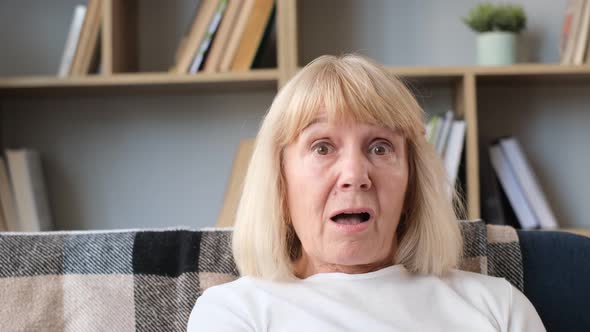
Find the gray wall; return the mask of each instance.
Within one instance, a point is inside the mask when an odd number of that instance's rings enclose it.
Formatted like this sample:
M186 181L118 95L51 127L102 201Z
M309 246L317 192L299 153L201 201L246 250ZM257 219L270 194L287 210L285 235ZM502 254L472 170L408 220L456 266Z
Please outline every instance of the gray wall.
M94 229L156 227L183 225L198 227L214 225L218 215L236 147L240 139L254 136L262 117L272 100L274 88L252 91L221 91L215 94L131 96L18 98L0 99L4 139L9 147L34 147L42 152L54 217L59 229ZM300 63L304 64L320 54L328 53L361 52L389 65L456 65L475 64L475 35L460 20L477 1L302 0L300 4ZM516 131L563 226L590 226L590 215L584 207L590 185L585 171L590 164L584 154L589 140L588 84L573 84L556 88L550 85L532 87L519 84L508 86L484 86L479 90L480 128L483 155L486 142L496 136ZM30 0L10 0L0 2L0 76L43 74L54 74L57 70L74 5L82 1L59 0L52 3ZM172 64L174 51L198 1L180 0L167 1L139 0L139 64L142 71L164 71ZM565 1L514 1L523 4L529 16L529 27L522 37L521 61L558 62L558 43ZM452 106L452 87L416 84L418 98L429 112L442 112Z
M212 226L216 223L230 172L235 151L241 139L255 136L261 119L274 94L271 90L245 93L236 92L210 95L153 97L82 97L9 100L3 103L6 139L8 147L34 147L41 151L53 215L58 229L96 229L158 227L180 225L197 227Z
M324 53L338 54L345 52L359 52L366 54L387 65L464 65L475 64L475 34L460 20L480 1L466 0L439 1L433 0L395 1L389 0L301 0L299 7L300 16L306 19L299 21L300 41L300 62L303 64ZM520 56L520 62L536 62L553 63L559 58L558 51L559 37L566 0L516 0L510 2L522 5L528 16L528 27L521 37L522 48ZM506 2L497 0L492 2Z

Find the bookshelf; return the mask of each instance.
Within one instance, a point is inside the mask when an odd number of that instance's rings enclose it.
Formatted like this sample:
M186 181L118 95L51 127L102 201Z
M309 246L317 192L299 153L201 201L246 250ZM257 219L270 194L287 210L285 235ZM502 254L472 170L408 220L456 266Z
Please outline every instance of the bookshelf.
M481 138L495 130L482 123L482 111L488 111L486 94L489 89L516 89L525 91L558 83L581 88L590 84L590 66L564 66L556 64L555 54L541 48L538 62L498 67L483 67L471 65L466 59L474 58L470 43L475 38L458 21L470 2L462 1L444 6L430 0L408 5L401 2L348 0L344 1L278 0L275 25L277 29L277 68L224 73L187 75L169 73L162 64L164 55L155 61L149 53L156 50L155 42L167 45L167 58L177 45L169 41L174 38L158 36L155 30L173 31L178 38L188 21L189 13L180 18L171 14L172 9L162 9L163 23L175 25L175 30L169 27L154 28L153 18L160 10L156 3L148 2L108 0L104 8L105 34L101 38L106 74L64 78L46 75L0 76L0 109L3 114L3 145L37 144L49 151L55 150L39 139L27 139L25 133L10 129L15 117L14 112L36 113L26 110L38 107L50 109L69 103L84 105L90 100L113 96L115 101L108 103L114 109L125 108L125 102L118 104L117 100L133 99L136 105L151 103L158 97L174 104L176 96L213 107L203 117L218 112L227 112L231 103L216 108L214 100L226 98L237 100L255 95L261 97L250 102L250 112L259 115L269 106L272 95L300 68L311 59L324 53L337 54L348 52L363 53L385 64L390 71L400 76L423 95L420 100L426 108L450 107L467 121L466 150L466 198L469 218L480 218L484 191L481 180L482 156L486 151ZM235 150L223 151L225 180L215 183L217 201L201 205L208 220L217 220ZM578 210L565 226L584 229L590 227L581 217L580 202L574 208ZM529 4L525 8L532 17L547 18L548 14L537 5ZM176 13L193 10L194 1L175 0ZM435 17L439 18L437 22L419 25L404 16L414 17L419 13L424 20ZM59 211L67 204L60 202L56 213L66 219L86 216L83 211L75 215ZM545 21L547 31L553 31L562 22L556 17ZM446 38L446 44L442 44L441 30L452 30L454 38ZM41 98L43 103L24 106L30 98ZM251 120L249 133L240 133L246 138L253 135L255 126ZM401 22L391 22L390 15L399 15ZM22 117L23 121L35 121L32 115ZM437 49L429 59L425 50ZM555 41L555 35L546 38L549 44ZM112 224L101 224L97 228L109 228ZM426 37L428 42L421 44L415 42ZM62 8L72 1L61 0ZM75 223L66 223L66 227L77 227ZM211 123L223 130L224 124ZM237 148L237 138L233 137L233 146ZM408 24L414 31L407 35ZM383 43L391 38L397 43ZM462 49L461 56L457 56L456 49ZM142 31L148 31L153 34L147 37ZM93 224L100 218L92 215ZM150 37L157 41L146 41ZM168 210L174 205L169 202Z
M62 79L49 76L4 78L0 78L0 96L30 96L56 94L93 94L110 93L121 94L178 93L191 89L220 90L229 89L262 88L276 89L279 81L279 72L275 69L259 69L246 72L204 74L194 75L174 75L166 73L124 73L105 76L101 75L96 75L84 77L75 77Z

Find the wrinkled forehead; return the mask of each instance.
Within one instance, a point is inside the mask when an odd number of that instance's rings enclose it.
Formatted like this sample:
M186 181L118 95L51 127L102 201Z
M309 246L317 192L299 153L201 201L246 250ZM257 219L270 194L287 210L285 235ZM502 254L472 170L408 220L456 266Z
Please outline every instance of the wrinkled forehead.
M322 125L335 126L346 126L354 124L364 124L386 129L402 136L404 136L398 123L392 119L383 119L378 112L372 112L367 109L358 109L355 111L348 107L339 109L333 108L327 108L322 106L312 109L301 110L299 117L299 121L296 121L296 125L291 130L291 134L288 140L290 142L296 140L298 136L308 129Z

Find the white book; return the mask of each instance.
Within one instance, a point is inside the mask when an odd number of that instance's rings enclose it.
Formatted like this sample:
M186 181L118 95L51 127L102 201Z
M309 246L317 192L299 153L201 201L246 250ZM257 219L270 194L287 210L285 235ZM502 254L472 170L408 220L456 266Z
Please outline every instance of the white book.
M449 181L450 186L449 191L453 189L457 178L461 156L463 150L465 134L466 124L464 120L455 120L452 124L446 149L445 151L444 160L445 167Z
M586 0L572 0L571 8L572 12L572 16L567 39L564 51L561 58L561 64L568 65L573 64L574 60L574 55L578 38L578 35L580 31L583 12L584 7Z
M8 231L21 231L20 227L18 217L14 193L12 189L12 184L9 176L7 167L4 158L0 156L0 202L2 206L2 212L4 219Z
M586 0L583 4L579 30L576 39L574 54L572 64L579 65L583 64L586 50L587 46L590 23L590 1Z
M443 121L442 122L441 130L436 143L436 149L438 153L441 158L444 154L444 150L446 146L448 140L451 124L452 126L454 116L453 112L449 110L446 113Z
M538 227L539 223L536 218L524 195L524 194L517 181L516 176L511 168L507 159L502 152L502 150L499 145L494 145L490 147L490 155L491 163L506 194L509 200L521 226L524 229L533 229Z
M77 5L75 8L67 38L60 64L58 72L58 77L64 77L68 76L71 67L73 62L73 58L76 51L79 40L80 34L82 27L86 14L86 5Z
M588 41L588 28L590 24L590 1L585 0L582 9L582 13L580 19L580 24L575 44L574 53L572 57L572 63L575 65L580 65L584 63L584 55L586 55L586 44Z
M219 4L213 17L210 23L204 38L200 45L194 58L189 68L189 73L197 73L204 59L205 55L211 44L213 38L219 26L226 8L228 1L226 0L222 0Z
M20 149L18 150L6 150L9 171L12 182L15 199L19 218L20 230L28 232L45 231L52 229L52 225L43 174L39 155L36 151L27 149Z
M518 182L524 193L526 199L540 224L541 228L548 229L554 229L558 227L555 217L543 193L532 169L525 158L519 143L515 138L500 139L500 146L516 176Z

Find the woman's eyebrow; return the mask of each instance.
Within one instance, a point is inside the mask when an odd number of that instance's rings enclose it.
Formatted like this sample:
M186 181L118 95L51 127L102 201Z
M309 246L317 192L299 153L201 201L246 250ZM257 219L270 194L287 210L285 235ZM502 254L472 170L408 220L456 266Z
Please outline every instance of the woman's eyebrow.
M396 137L404 137L401 131L402 130L400 130L396 128L392 129L388 127L382 126L379 129L379 133L385 133L389 136Z
M309 124L302 129L302 132L307 130L309 128L317 124L323 123L327 123L327 119L325 116L321 116L321 117L314 118Z

